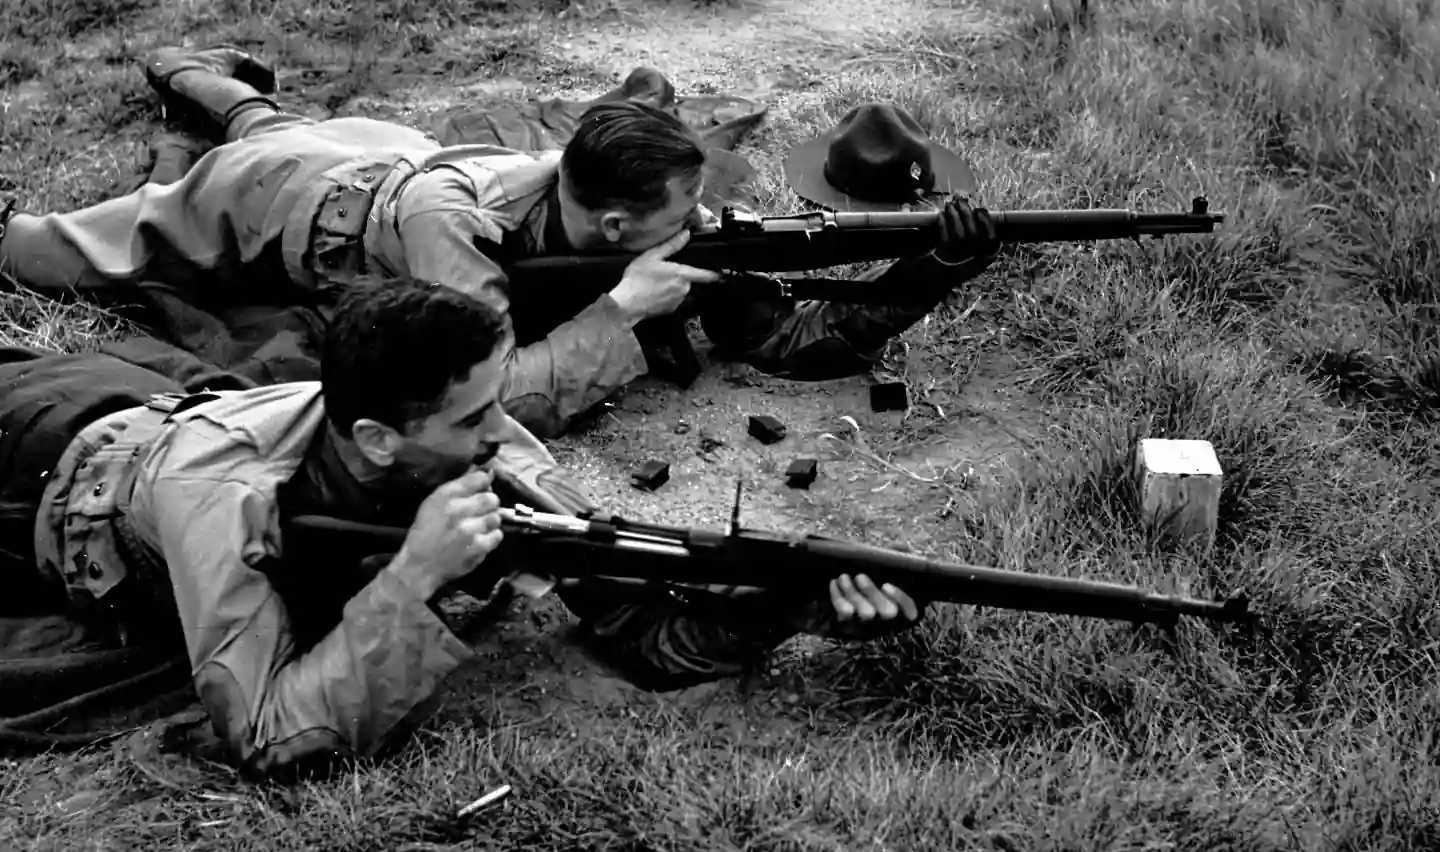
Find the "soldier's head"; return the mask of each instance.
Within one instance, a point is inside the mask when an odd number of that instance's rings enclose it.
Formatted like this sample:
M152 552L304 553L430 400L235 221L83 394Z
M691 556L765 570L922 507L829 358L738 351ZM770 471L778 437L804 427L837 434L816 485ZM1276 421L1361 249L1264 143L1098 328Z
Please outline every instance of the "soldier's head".
M567 235L577 249L611 248L634 252L651 248L699 221L698 206L704 189L702 171L707 155L696 133L672 113L638 101L594 104L583 115L562 156L559 183L561 209Z
M500 443L512 440L514 424L498 403L504 362L513 347L513 337L497 310L453 289L404 279L361 279L343 296L326 331L321 358L322 389L328 421L348 454L376 481L401 496L421 496L494 456Z

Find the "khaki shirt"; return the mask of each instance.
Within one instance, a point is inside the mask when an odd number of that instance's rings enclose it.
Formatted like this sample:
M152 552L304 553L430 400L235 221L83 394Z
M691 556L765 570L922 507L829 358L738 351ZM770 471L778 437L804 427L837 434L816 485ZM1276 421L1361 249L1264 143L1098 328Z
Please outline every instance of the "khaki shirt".
M100 601L137 568L136 549L143 547L169 577L198 695L237 764L262 775L312 755L371 754L414 709L433 694L440 680L473 654L423 599L385 570L346 603L340 623L304 654L295 652L290 617L259 563L283 556L277 487L293 475L325 419L319 383L292 383L224 394L169 417L150 408L132 409L101 419L80 433L54 470L37 520L36 545L41 567L63 575L74 597L87 594Z
M149 184L121 201L20 222L43 238L71 244L103 278L134 279L156 256L174 254L216 274L171 282L178 286L243 287L255 276L276 274L276 258L292 282L331 298L344 290L362 268L431 280L464 291L507 312L506 275L496 260L475 246L477 236L524 257L555 250L545 244L546 196L557 180L560 152L527 153L484 145L442 146L416 129L355 116L315 123L293 116L255 134L210 150L180 181L164 186ZM575 316L526 317L526 324L549 330L544 337L516 348L508 360L501 400L510 414L543 437L560 433L570 420L648 369L638 340L612 298L602 294ZM22 266L22 279L39 290L76 287L60 267L32 256ZM220 292L215 298L226 303L234 296Z
M476 247L476 238L518 250L520 256L545 255L544 224L548 213L546 196L557 180L561 151L526 153L481 144L441 148L422 158L402 160L379 187L363 236L369 265L393 275L403 275L447 285L488 303L503 313L508 312L507 278L500 264ZM597 404L621 386L646 372L648 367L636 335L607 293L574 317L562 321L541 340L513 349L500 395L507 412L543 438L560 434L570 419Z
M552 250L545 243L546 196L558 177L560 151L529 153L487 145L443 146L415 129L366 118L350 117L315 123L297 123L220 146L201 159L183 183L150 191L162 203L165 222L193 219L197 224L171 236L181 253L199 263L213 263L231 242L239 247L238 263L250 263L278 239L286 271L296 283L320 289L343 285L344 276L333 279L325 267L326 231L341 242L361 241L368 270L438 282L487 302L508 316L507 278L500 264L475 246L475 237L504 246L525 258ZM578 315L561 319L544 338L516 347L508 359L500 400L512 416L542 438L562 433L570 420L649 369L637 338L612 298L604 293ZM90 251L102 268L123 267L135 248L124 242L113 246L93 235ZM244 222L234 233L188 233L203 223ZM224 210L189 214L183 205L193 196ZM251 187L241 194L230 190L234 186Z

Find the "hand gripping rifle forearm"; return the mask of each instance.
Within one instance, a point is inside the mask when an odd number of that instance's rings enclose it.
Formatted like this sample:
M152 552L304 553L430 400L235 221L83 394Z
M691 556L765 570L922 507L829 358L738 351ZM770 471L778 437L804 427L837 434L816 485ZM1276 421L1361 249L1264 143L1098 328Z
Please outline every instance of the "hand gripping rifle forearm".
M600 515L587 518L541 513L522 506L503 510L504 541L498 552L512 568L557 578L595 575L682 584L721 584L808 591L823 598L828 582L842 574L865 574L878 583L889 582L920 599L1173 626L1182 614L1222 622L1245 622L1251 617L1244 596L1215 601L1159 594L1124 585L943 562L893 550L810 535L790 537L762 531L740 529L734 521L728 533L663 526ZM395 552L409 531L402 528L374 526L318 516L300 516L291 520L284 535L317 536L329 542L322 553Z

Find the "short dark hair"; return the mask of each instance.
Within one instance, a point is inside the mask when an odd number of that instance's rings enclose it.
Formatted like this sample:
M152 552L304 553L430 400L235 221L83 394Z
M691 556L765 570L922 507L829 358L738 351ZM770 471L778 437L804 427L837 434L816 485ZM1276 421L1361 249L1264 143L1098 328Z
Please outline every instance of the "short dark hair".
M699 181L706 153L695 131L673 114L641 102L624 101L596 104L585 111L561 158L563 173L570 194L588 211L618 206L637 216L648 216L668 204L668 181L674 176L690 186Z
M502 314L490 306L452 288L404 278L362 277L353 283L339 301L324 336L321 357L321 381L327 416L343 437L351 438L353 423L362 418L372 419L402 431L415 421L435 413L442 405L451 385L466 378L475 365L488 359L508 341L510 332Z

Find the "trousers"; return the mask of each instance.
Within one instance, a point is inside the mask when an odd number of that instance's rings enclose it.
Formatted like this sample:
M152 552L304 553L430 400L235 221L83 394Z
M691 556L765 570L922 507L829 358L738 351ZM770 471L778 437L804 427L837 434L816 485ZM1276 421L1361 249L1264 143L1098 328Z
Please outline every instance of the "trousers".
M155 393L183 393L183 387L168 377L112 356L93 353L58 355L17 347L0 349L0 575L6 578L6 593L0 596L0 615L13 616L63 612L68 604L60 578L43 576L37 566L34 543L36 513L51 470L74 437L89 423L121 410L142 405Z

